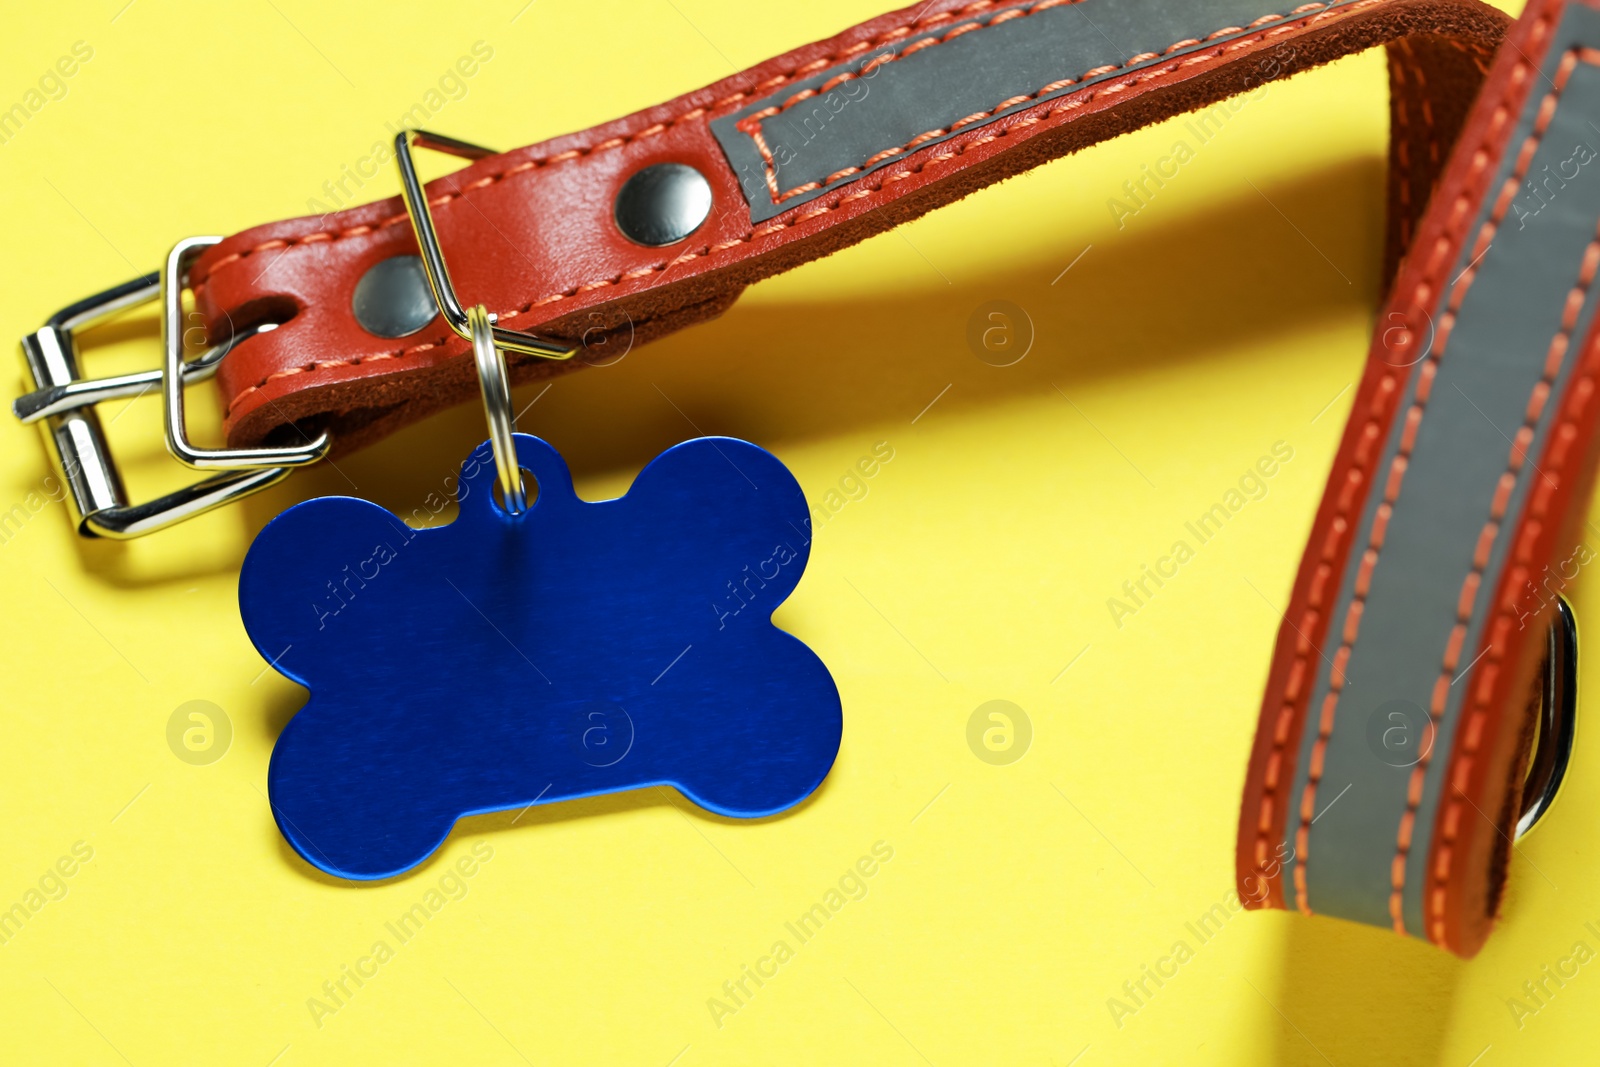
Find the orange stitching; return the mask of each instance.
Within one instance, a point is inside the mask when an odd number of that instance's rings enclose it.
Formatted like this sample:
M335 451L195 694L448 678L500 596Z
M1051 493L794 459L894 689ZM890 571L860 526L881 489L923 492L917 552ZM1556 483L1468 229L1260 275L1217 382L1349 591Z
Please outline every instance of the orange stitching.
M1450 46L1468 56L1472 61L1478 72L1486 77L1489 73L1489 67L1484 57L1487 53L1483 46L1475 42L1470 45L1455 39L1445 39Z
M1476 609L1476 596L1508 502L1528 458L1527 452L1551 389L1565 361L1576 320L1600 262L1600 229L1597 225L1596 235L1585 249L1579 275L1566 300L1561 327L1549 346L1541 379L1533 386L1522 426L1516 436L1476 550L1472 568L1464 580L1458 603L1457 621L1450 635L1429 715L1436 727L1460 651ZM1573 70L1580 61L1600 66L1600 50L1574 48L1564 55L1550 91L1541 102L1533 129L1521 148L1518 171L1501 186L1501 203L1508 204L1515 196ZM1435 860L1434 887L1428 898L1431 939L1442 945L1444 934L1443 908L1446 882L1459 821L1461 791L1459 786L1450 796L1444 816L1442 842ZM1410 836L1432 750L1414 768L1408 787L1408 805L1397 836L1396 877L1390 903L1391 915L1399 919ZM1453 769L1455 779L1463 780L1470 771L1481 731L1487 686L1474 686L1473 712L1465 728L1462 756ZM1530 520L1540 523L1549 496L1537 493L1530 505ZM1502 660L1491 638L1485 657L1491 667ZM1554 441L1573 423L1569 417L1552 431ZM1483 240L1492 240L1492 230ZM1502 605L1498 614L1508 614Z
M1307 672L1312 650L1309 640L1302 636L1290 665L1284 688L1285 696L1273 726L1273 746L1267 756L1257 814L1257 831L1254 847L1257 869L1265 870L1269 864L1275 799L1299 694ZM1367 459L1382 429L1376 418L1369 418L1362 429L1366 445L1358 446L1348 477L1352 479L1339 499L1310 584L1306 609L1301 615L1297 629L1302 635L1315 632L1333 571L1333 561L1349 525L1348 517L1357 490L1367 475ZM1480 73L1487 77L1490 68L1484 61L1485 49L1447 38L1449 44L1470 57ZM1376 393L1387 400L1396 388L1394 375L1385 375L1377 384ZM1303 876L1297 875L1297 906L1309 912L1304 896ZM1375 410L1375 402L1368 402L1368 412ZM1304 844L1297 834L1297 849Z
M1300 809L1300 823L1296 836L1295 888L1297 908L1310 915L1306 872L1309 860L1309 829L1315 814L1315 799L1322 772L1327 742L1333 731L1344 674L1357 637L1369 583L1383 544L1383 534L1400 492L1416 435L1410 424L1390 464L1382 501L1376 514L1341 630L1342 641L1330 672L1330 688L1321 708L1318 738L1314 743ZM1421 424L1436 369L1446 347L1459 307L1477 274L1470 269L1455 281L1447 308L1437 326L1435 347L1418 371L1418 390L1406 415L1407 423ZM1452 214L1466 219L1472 207L1471 192L1477 177L1501 158L1494 155L1494 140L1504 128L1508 112L1502 101L1473 159L1467 182L1452 207ZM1411 308L1421 308L1425 291L1431 298L1436 284L1434 274L1446 270L1458 254L1447 234L1435 244L1433 267L1412 291ZM1485 253L1495 226L1509 207L1510 198L1502 198L1491 221L1480 230L1474 249L1476 256ZM1512 90L1526 82L1530 66L1525 59L1519 61L1511 80ZM1542 32L1548 22L1548 13L1536 25L1536 33ZM1405 933L1402 920L1395 916L1397 932ZM1526 160L1519 160L1519 167L1526 167ZM1385 375L1386 384L1394 375Z
M891 43L920 30L974 14L994 6L1002 0L977 0L958 10L936 13L884 32L874 40L858 42L785 73L773 76L747 90L741 90L705 106L694 108L635 132L613 137L593 145L572 149L526 161L476 180L468 189L481 188L522 172L568 161L658 135L681 122L693 120L734 105L752 96L763 95L785 84L864 51ZM220 258L192 281L191 288L200 286L219 269L260 252L365 235L376 229L408 221L407 214L402 212L382 218L375 223L341 230L325 230L290 239L274 239ZM441 207L462 196L466 190L455 190L429 202L433 207Z
M1203 62L1277 36L1288 35L1315 23L1387 2L1389 0L1359 0L1294 24L1286 24L1247 38L1241 38L1203 53L1196 53L1162 67L1139 72L1122 81L1105 84L1051 110L998 127L995 133L966 142L950 151L930 157L906 169L889 173L878 184L847 194L786 221L776 221L731 240L680 255L669 262L643 267L547 295L500 316L502 322L578 295L664 271L677 264L704 257L716 257L733 248L804 223L879 192L889 185L921 173L928 166L943 163L1004 136L1081 107L1104 94L1114 94L1145 81L1155 80L1188 65ZM229 418L243 399L278 378L381 359L397 358L430 348L449 339L413 348L344 360L319 361L284 369L238 392L227 404L226 413Z
M1399 128L1393 139L1400 174L1395 182L1400 202L1399 225L1400 247L1409 249L1413 224L1411 208L1411 179L1410 124L1406 99L1407 71L1415 73L1418 65L1408 43L1399 41L1396 50L1404 55L1405 63L1394 63L1391 68L1394 84L1391 91L1391 100L1395 123Z
M1193 38L1177 42L1159 53L1140 53L1119 64L1096 67L1075 78L1055 81L1033 93L1009 98L988 111L966 116L946 128L930 130L913 137L904 144L875 153L859 166L846 167L827 176L821 182L811 181L780 192L778 185L776 160L765 139L761 123L881 66L964 35L1062 6L1074 5L1082 0L1041 0L1032 7L1001 12L985 23L971 23L957 27L941 37L920 40L889 56L877 57L859 74L846 71L815 89L802 90L780 104L764 108L740 120L734 127L749 136L763 160L766 185L775 205L793 197L816 190L908 152L925 142L947 135L971 123L982 121L1023 103L1048 95L1084 80L1131 67L1201 43ZM1245 27L1228 26L1206 35L1206 42L1313 11L1329 9L1336 0L1304 4L1285 15L1272 14L1256 18Z
M1424 67L1417 59L1409 41L1401 39L1395 42L1396 48L1404 56L1405 64L1395 63L1390 67L1397 85L1409 85L1408 76L1415 79L1415 98L1423 120L1431 177L1425 200L1429 198L1440 177L1440 146L1431 105L1427 95L1427 83ZM1400 216L1400 245L1403 250L1409 247L1416 220L1412 218L1412 181L1414 177L1410 146L1411 126L1405 93L1392 92L1395 120L1405 134L1393 138L1402 176L1397 184L1402 209Z
M242 399L276 380L300 374L399 358L440 347L448 341L448 335L434 341L398 350L345 359L323 360L283 369L268 375L259 382L240 391L227 405L226 415L231 416L234 409Z

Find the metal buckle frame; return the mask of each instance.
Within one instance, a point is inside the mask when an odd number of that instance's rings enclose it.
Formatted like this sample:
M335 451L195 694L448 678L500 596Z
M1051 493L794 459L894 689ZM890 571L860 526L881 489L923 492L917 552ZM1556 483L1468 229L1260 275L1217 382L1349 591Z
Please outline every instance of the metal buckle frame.
M131 538L159 530L272 485L296 468L323 458L331 447L327 433L296 447L203 449L189 441L184 422L184 387L209 378L234 345L280 325L268 322L250 327L188 362L183 359L181 294L190 262L198 252L219 242L221 237L184 238L169 253L164 268L67 306L22 340L23 362L33 389L13 403L13 412L23 423L44 422L53 464L69 491L70 505L80 533L86 537ZM94 406L102 401L139 396L161 385L166 443L171 454L190 468L224 472L145 503L130 504ZM411 153L412 144L475 160L494 153L490 149L424 131L406 130L395 138L402 193L432 294L446 324L463 339L473 340L472 322L456 295ZM97 379L80 378L75 335L140 304L161 299L163 363L160 369ZM508 351L550 360L569 360L577 350L527 333L492 326L493 345Z
M158 530L280 482L295 467L323 457L329 445L326 435L307 445L289 449L211 450L191 447L183 426L183 386L209 378L236 344L276 327L267 322L245 330L187 362L183 361L181 291L188 264L194 253L221 240L215 237L196 237L180 242L168 257L165 270L145 275L63 308L22 341L23 363L34 390L13 403L13 411L22 422L44 422L52 462L66 487L77 527L83 536L128 539ZM109 399L139 396L162 384L168 446L183 463L198 469L218 469L224 472L150 501L131 505L94 406ZM160 369L99 379L80 378L76 334L159 297L163 303L162 329L165 360Z

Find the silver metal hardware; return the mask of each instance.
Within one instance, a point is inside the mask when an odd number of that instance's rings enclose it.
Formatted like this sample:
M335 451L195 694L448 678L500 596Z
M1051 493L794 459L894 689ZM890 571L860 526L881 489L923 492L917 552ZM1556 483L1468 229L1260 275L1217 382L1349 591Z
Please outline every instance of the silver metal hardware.
M1577 628L1572 609L1563 597L1558 596L1555 614L1551 624L1541 695L1540 717L1533 752L1523 790L1523 804L1517 827L1518 839L1529 832L1548 812L1566 776L1574 742L1577 689Z
M13 401L13 413L25 424L31 424L49 416L115 399L137 398L160 384L164 373L160 368L118 376L77 381L68 384L35 390ZM201 355L184 363L182 370L183 381L186 386L210 379L225 356L240 342L275 329L278 323L264 322L238 332L222 343L211 347Z
M395 153L401 179L402 198L411 222L434 299L446 323L458 336L470 341L472 337L467 313L458 299L442 253L428 203L417 174L411 153L412 145L428 148L471 160L494 154L490 149L420 130L405 130L395 137ZM493 331L494 343L504 350L551 360L568 360L576 353L575 348L548 341L528 333L494 326Z
M713 200L712 190L705 176L692 166L675 162L650 165L632 175L619 189L614 206L614 220L620 232L631 241L644 246L659 247L674 244L688 237L704 223L711 211Z
M403 337L421 331L439 314L421 258L413 255L397 255L374 264L357 283L352 297L352 313L362 328L375 336L390 339Z
M326 433L302 445L271 448L198 448L188 441L184 418L183 335L181 295L189 261L200 251L221 242L221 237L204 236L186 238L178 242L169 254L161 276L162 320L162 341L165 354L163 381L165 435L169 451L181 462L195 469L208 470L254 470L277 466L295 467L307 464L325 457L331 443Z
M95 380L80 378L76 335L162 294L162 273L153 272L70 305L49 318L42 327L21 339L23 362L32 391L14 403L13 411L22 421L43 423L52 465L66 488L65 495L80 533L87 537L132 538L169 526L272 485L290 473L288 466L245 469L216 475L148 502L131 505L93 404L112 398L139 396L163 382L164 369ZM175 383L180 396L183 385L208 378L226 353L243 340L275 327L271 323L255 326L187 363L181 360L181 309L172 316L179 360ZM175 305L180 294L171 294Z
M515 430L508 375L503 354L495 344L492 317L481 303L468 311L474 356L497 472L505 509L514 516L527 510L526 493L513 436Z
M183 359L182 294L187 270L195 255L222 240L216 237L190 237L176 244L162 269L67 306L21 342L30 391L12 405L19 420L43 425L53 465L62 482L81 535L125 539L153 532L270 486L296 468L324 457L331 446L327 433L297 446L247 449L198 447L188 440L184 416L184 387L208 379L234 346L281 324L256 324L191 360ZM131 505L94 405L107 400L140 396L159 385L164 404L164 428L169 451L187 467L223 472L148 502ZM488 149L420 131L407 131L396 138L402 193L422 254L418 260L439 314L458 335L472 341L472 328L453 288L410 151L413 143L471 159L493 154ZM97 379L83 379L79 372L76 335L138 305L161 299L163 362L160 369ZM577 350L527 334L490 325L494 347L551 360L569 360ZM362 325L381 335L386 323L354 311ZM496 352L500 376L505 377L504 358ZM404 325L390 318L389 329ZM519 498L508 492L508 504Z

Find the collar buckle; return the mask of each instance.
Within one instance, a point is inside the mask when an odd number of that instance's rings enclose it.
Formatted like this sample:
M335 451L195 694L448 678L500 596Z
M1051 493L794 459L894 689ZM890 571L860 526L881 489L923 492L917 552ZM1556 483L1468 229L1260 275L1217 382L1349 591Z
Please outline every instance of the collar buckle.
M52 462L67 489L67 499L81 536L128 539L162 529L275 484L297 467L324 457L331 443L326 434L302 446L266 449L199 449L189 444L183 422L183 388L212 376L223 358L240 342L275 328L277 323L262 323L236 334L191 360L183 360L181 292L189 263L196 252L221 240L200 236L179 242L168 256L165 270L144 275L65 307L21 340L23 363L33 390L15 401L12 409L19 421L42 423ZM147 502L130 503L95 407L101 401L140 396L161 386L168 448L180 462L197 469L223 472ZM148 371L90 380L79 375L76 335L142 304L161 299L164 366Z

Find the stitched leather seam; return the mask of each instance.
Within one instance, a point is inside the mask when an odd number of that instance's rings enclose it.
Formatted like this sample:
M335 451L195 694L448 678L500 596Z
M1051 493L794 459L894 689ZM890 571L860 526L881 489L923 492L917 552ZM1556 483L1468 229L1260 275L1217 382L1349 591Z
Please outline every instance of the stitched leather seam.
M1395 49L1404 56L1405 62L1392 64L1391 108L1395 129L1393 139L1397 168L1400 172L1394 185L1400 201L1399 222L1400 243L1402 248L1409 247L1413 222L1411 207L1411 174L1410 129L1407 98L1409 87L1407 80L1408 72L1415 72L1417 68L1415 57L1409 47Z
M1055 81L1031 94L1013 96L989 110L968 115L946 127L920 133L903 144L875 152L860 165L843 168L818 181L807 182L783 191L778 190L777 163L760 127L763 122L844 83L875 72L880 67L957 38L1061 6L1069 6L1082 0L1041 0L1030 8L1002 11L985 23L967 23L940 37L924 38L892 55L875 59L858 73L846 71L817 88L804 90L779 104L757 111L736 123L736 128L750 137L763 160L767 188L776 205L796 196L812 192L913 150L920 145L975 123L985 122L1001 112L1061 90L1086 79L1129 68L1202 43L1201 39L1187 38L1174 43L1160 53L1150 52L1134 55L1121 64L1096 66L1078 77ZM1336 0L1323 3L1307 3L1291 11L1289 15L1269 14L1256 19L1244 27L1230 26L1212 32L1203 39L1209 41L1301 15L1330 8Z
M1186 67L1284 35L1295 34L1307 27L1390 2L1386 0L1360 0L1330 10L1212 48L1113 82L1103 83L1084 95L1062 101L1062 106L995 128L995 133L968 141L943 154L926 158L912 166L886 175L878 184L844 195L786 221L774 221L741 237L681 254L677 258L603 278L539 298L501 316L504 321L585 293L647 277L698 258L716 258L726 251L810 221L863 198L871 197L896 182L919 175L928 166L947 162L966 152L1083 106L1108 94L1121 93L1143 82L1151 82ZM451 339L446 336L426 344L344 360L322 360L276 371L252 386L246 386L226 403L229 418L242 400L273 381L290 376L404 357L435 348Z
M1440 174L1441 148L1427 91L1425 70L1408 41L1403 39L1395 41L1395 49L1405 60L1392 65L1394 85L1391 95L1394 119L1400 134L1393 138L1400 178L1394 183L1400 200L1399 235L1401 248L1408 248L1417 220L1412 209L1414 171L1411 140L1410 100L1414 100L1423 120L1431 176L1430 189L1437 184Z
M893 184L918 175L928 166L945 163L971 150L1081 107L1105 95L1114 95L1145 82L1160 79L1188 65L1206 62L1232 51L1245 49L1270 38L1295 33L1313 24L1386 3L1391 0L1362 0L1188 56L1165 65L1131 74L1123 80L1105 83L1050 110L996 126L995 131L903 169L889 173L876 184L836 198L785 221L776 220L736 238L686 252L669 261L638 268L547 295L499 316L502 322L579 295L656 274L698 258L714 259L731 249L802 224L879 193ZM243 399L273 381L293 375L404 357L436 348L450 339L446 336L430 342L398 350L345 359L318 361L282 369L239 391L226 404L228 418Z
M1452 629L1430 707L1430 720L1437 726L1467 632L1476 611L1477 596L1494 542L1498 539L1507 504L1529 462L1527 452L1557 376L1564 365L1578 317L1600 262L1600 230L1599 226L1580 262L1579 276L1566 299L1561 327L1548 348L1543 374L1533 388L1485 524L1480 536L1471 571L1462 583L1456 624ZM1575 48L1564 54L1552 88L1541 101L1534 127L1521 148L1518 171L1501 186L1501 201L1507 203L1517 195L1527 166L1551 121L1571 74L1580 61L1600 66L1600 50ZM1442 945L1444 936L1443 904L1463 793L1459 785L1449 791L1449 795L1428 903L1430 939ZM1425 775L1432 756L1431 749L1413 769L1408 790L1408 806L1399 828L1390 909L1398 931L1404 933L1401 909L1406 859L1417 808L1420 804ZM1476 685L1473 692L1473 710L1465 729L1462 753L1451 768L1453 780L1464 781L1475 757L1486 709L1486 686ZM1536 495L1530 506L1529 522L1541 524L1548 497ZM1502 659L1491 640L1477 677ZM1575 425L1570 416L1552 429L1552 439ZM1554 463L1542 474L1559 477L1561 463ZM1494 614L1504 616L1511 614L1502 604Z
M1323 541L1306 603L1295 628L1299 637L1286 679L1305 674L1315 650L1307 634L1316 632L1324 605L1324 595L1333 591L1329 579L1356 497L1354 490L1336 499L1336 508ZM1268 870L1273 837L1274 809L1279 783L1285 770L1292 770L1292 764L1286 767L1285 752L1297 714L1298 696L1291 700L1285 695L1273 724L1273 745L1263 762L1262 785L1257 811L1254 857L1258 870ZM1374 412L1378 403L1396 389L1396 375L1387 373L1380 379L1363 410L1352 412L1351 421L1364 416L1363 434L1381 435L1383 427ZM1440 258L1438 267L1424 277L1413 291L1413 305L1419 292L1436 288L1440 276L1453 258ZM1346 477L1362 484L1368 478L1366 452L1358 447ZM1296 863L1296 906L1308 913L1302 864ZM1477 50L1453 40L1449 43L1471 56L1480 72L1487 75L1488 69L1478 57ZM1305 857L1309 836L1302 832L1296 835L1296 856ZM1457 200L1458 208L1468 203L1465 196ZM1449 246L1449 235L1441 240Z
M707 106L693 108L643 129L586 146L526 161L477 179L471 184L428 201L435 208L441 207L475 189L490 185L528 170L540 168L616 148L663 133L679 123L695 120L736 106L751 97L765 95L787 83L808 76L862 52L886 45L922 30L990 9L1005 0L977 0L957 10L937 13L893 28L868 41L861 41L759 83L748 90L738 91ZM321 231L290 239L273 239L218 259L192 281L191 287L197 291L219 269L262 252L367 235L380 228L407 222L409 217L402 211L369 224L338 230Z
M871 197L892 184L919 175L926 167L948 162L971 149L975 149L1085 105L1102 95L1120 93L1141 83L1156 80L1192 64L1204 62L1272 38L1290 34L1323 21L1384 3L1390 0L1361 0L1320 14L1227 43L1218 47L1188 56L1156 69L1147 69L1117 82L1105 83L1042 114L1030 115L997 128L991 133L909 167L886 175L877 185L846 194L786 221L775 221L739 237L682 254L674 259L588 282L558 293L552 293L501 315L501 322L576 296L663 272L678 264L701 258L716 258L726 251L810 221L864 198ZM284 368L237 392L226 404L229 418L242 400L268 384L291 376L405 357L442 346L450 338L444 336L426 344L341 360L325 360Z
M1297 716L1298 696L1290 700L1286 695L1273 722L1273 744L1261 766L1261 790L1256 815L1256 835L1252 850L1257 870L1264 872L1270 868L1270 852L1277 794L1282 774L1286 770L1285 749ZM1336 510L1310 583L1306 606L1295 629L1300 638L1285 677L1285 693L1295 677L1304 675L1310 664L1312 646L1307 634L1315 632L1324 606L1323 597L1344 532L1348 527L1348 507L1340 503ZM1484 50L1450 38L1448 44L1470 57L1480 73L1487 76L1489 69L1482 58ZM1348 474L1361 480L1366 478L1366 462L1359 450ZM1365 407L1369 417L1362 431L1375 435L1382 431L1377 419L1372 417L1373 401ZM1389 375L1380 380L1374 397L1386 395L1394 389L1394 377ZM1355 419L1361 412L1353 412L1351 418Z
M595 144L529 160L484 176L429 201L432 208L441 208L473 191L521 173L616 148L659 134L682 122L704 118L734 106L753 96L761 96L788 82L805 77L845 59L929 28L995 7L1003 0L979 0L956 11L942 12L885 32L871 41L863 41L764 81L750 90L737 92L706 106L694 108L633 133L616 136ZM377 230L410 221L404 210L370 223L339 230L324 230L294 238L276 238L219 258L190 282L196 292L220 269L262 252L365 236ZM1043 0L1051 7L1082 0ZM1179 42L1167 50L1194 45L1196 40ZM1107 66L1087 73L1091 75L1119 69ZM1217 33L1238 32L1235 27ZM1153 54L1128 61L1143 61ZM1307 8L1328 6L1318 3ZM900 58L898 54L883 61Z
M1447 309L1438 322L1435 345L1418 371L1418 390L1405 415L1407 430L1389 466L1383 500L1375 514L1353 594L1341 627L1341 644L1334 657L1319 722L1319 734L1313 746L1301 802L1294 877L1297 908L1310 915L1306 873L1310 858L1309 834L1328 741L1333 731L1346 666L1356 643L1367 590L1366 584L1381 554L1383 536L1401 490L1417 426L1426 414L1428 394L1461 304L1476 277L1476 270L1467 270L1453 284ZM1460 216L1465 226L1473 211L1472 189L1477 188L1479 176L1498 164L1502 152L1494 144L1510 114L1505 101L1521 88L1531 75L1532 65L1523 57L1519 59L1487 132L1474 153L1468 178L1452 206L1452 214ZM1464 233L1442 235L1435 246L1433 266L1412 290L1409 309L1412 322L1437 291L1444 273L1455 262ZM1503 197L1494 210L1494 216L1480 229L1474 251L1478 257L1486 253L1495 228L1509 207L1510 199ZM1550 27L1548 11L1534 24L1535 43ZM1392 389L1395 375L1387 373L1382 381ZM1527 165L1526 157L1518 162L1519 174ZM1397 930L1405 932L1397 919Z

